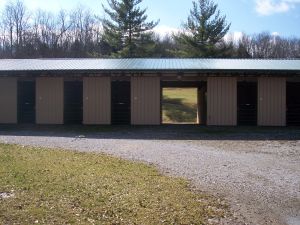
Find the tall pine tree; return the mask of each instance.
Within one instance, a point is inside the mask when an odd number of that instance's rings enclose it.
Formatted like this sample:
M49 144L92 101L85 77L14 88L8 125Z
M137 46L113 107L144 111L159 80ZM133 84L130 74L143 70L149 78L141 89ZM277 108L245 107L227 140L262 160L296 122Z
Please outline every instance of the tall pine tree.
M135 57L145 57L150 55L155 46L152 29L157 25L159 21L155 22L154 21L148 22L147 21L146 9L142 9L138 6L143 0L107 0L109 8L103 7L106 14L108 18L103 19L104 36L104 40L111 46L112 51L112 55L116 57L126 57L130 58Z
M218 9L218 5L211 0L198 0L193 2L193 7L190 11L190 14L186 23L183 25L184 31L174 36L175 40L179 45L179 50L176 51L176 54L183 57L220 57L226 54L227 47L224 43L220 44L226 34L230 28L230 24L227 24L225 16L221 16Z

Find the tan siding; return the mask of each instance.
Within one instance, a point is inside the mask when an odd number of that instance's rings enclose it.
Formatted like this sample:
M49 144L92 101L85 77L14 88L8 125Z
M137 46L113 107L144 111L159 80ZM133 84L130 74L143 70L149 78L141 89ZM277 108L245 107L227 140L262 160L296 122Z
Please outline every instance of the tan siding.
M57 78L44 77L36 79L36 124L63 124L63 78Z
M5 124L10 124L17 123L17 79L15 78L0 78L0 123Z
M258 81L258 125L263 126L285 126L286 122L286 78L274 78L266 77L264 78L259 78Z
M160 77L132 77L131 80L131 123L135 125L159 125L161 120L160 115L161 115L160 102L161 94L160 81Z
M231 126L235 126L237 123L237 82L236 78L230 77L209 77L207 84L207 105L208 109L207 116L208 114L207 120L207 124L210 125Z
M111 79L108 77L85 77L83 80L83 94L84 100L83 104L84 110L83 109L84 119L84 124L111 124Z

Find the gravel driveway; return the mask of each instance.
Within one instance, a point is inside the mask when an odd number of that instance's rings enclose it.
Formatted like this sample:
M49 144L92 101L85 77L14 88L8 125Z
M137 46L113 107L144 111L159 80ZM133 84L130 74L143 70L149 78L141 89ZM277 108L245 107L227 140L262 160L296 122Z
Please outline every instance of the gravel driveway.
M129 159L137 160L155 164L163 171L172 175L180 176L190 179L196 187L215 195L224 197L229 203L238 221L245 221L249 224L277 224L300 225L300 130L254 130L249 134L249 130L235 131L229 132L205 128L198 130L184 129L180 127L170 128L140 128L136 129L128 128L90 132L83 130L68 131L41 129L7 129L0 126L0 142L36 146L55 147L83 151L94 151L107 153Z

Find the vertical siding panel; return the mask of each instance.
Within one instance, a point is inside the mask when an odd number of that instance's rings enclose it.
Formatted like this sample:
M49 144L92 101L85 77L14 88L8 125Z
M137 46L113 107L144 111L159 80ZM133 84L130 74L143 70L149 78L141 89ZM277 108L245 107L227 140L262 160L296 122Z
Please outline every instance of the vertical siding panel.
M222 110L223 111L225 110L223 109L221 103L222 105L221 98L217 97L221 95L219 94L223 92L223 88L221 84L222 84L222 79L221 79L216 81L217 83L217 89L215 89L216 91L215 100L216 100L215 104L219 106ZM217 118L216 123L219 124L220 124L221 118L220 119L220 114L221 110L218 110L214 112L217 114Z
M216 104L218 104L216 96L218 96L218 92L220 88L219 85L218 80L214 80L214 81L213 85L214 84L212 88L214 92L213 96L212 94L213 98L213 103L212 107ZM213 120L212 118L213 123L217 124L218 122L219 114L217 113L220 113L216 111L216 112L213 111L213 107L212 109L212 113L216 114L215 115L215 116L214 118L212 114L212 116Z
M44 77L36 79L36 124L63 124L63 78L57 78Z
M220 98L217 97L220 95L219 92L222 92L222 86L220 84L221 80L216 80L216 84L215 89L216 93L214 97L215 99L215 103L214 101L215 105L213 106L218 105L220 105L220 101L219 103ZM220 112L218 109L217 112L214 108L214 113L216 114L216 118L215 122L216 124L220 124ZM220 107L221 109L221 106Z
M90 125L95 124L101 124L106 125L111 123L111 79L108 77L84 77L83 82L83 110L84 124Z
M228 107L227 110L228 120L231 120L232 122L234 115L234 114L236 110L230 113L229 114L230 109ZM231 92L230 96L235 96L234 93L235 88L234 87L233 82L230 82L230 92ZM230 107L233 108L234 108L234 97L229 99L230 101Z
M213 114L213 105L214 105L216 101L215 100L215 95L217 95L216 90L218 89L217 84L215 81L214 83L212 79L212 82L210 86L211 86L211 92L209 93L214 93L216 94L211 94L212 101L211 104L211 112L210 114ZM214 117L211 115L210 115L211 119L211 124L213 124L217 122L212 119L216 119L217 113ZM215 82L215 86L214 84Z
M225 109L225 115L224 120L229 121L231 120L231 116L230 114L234 113L229 111L232 106L232 100L233 100L232 98L228 98L228 102L223 101L223 106ZM230 81L228 80L226 80L224 81L228 83L224 88L225 88L225 92L228 92L230 97L231 95L232 97L232 85Z
M258 125L263 126L285 126L286 122L285 120L286 114L286 78L276 78L264 77L258 79L259 84L258 85L258 94L259 98L258 105Z
M223 119L221 113L221 119L222 119L225 121L229 121L230 117L228 114L228 110L230 106L231 108L231 98L229 98L228 97L227 102L223 100L221 104L223 109L225 109L223 113L224 113ZM222 85L223 89L223 93L228 93L228 96L231 96L231 92L230 88L231 86L230 82L227 81L229 80L223 79L223 83L227 85ZM230 113L232 113L231 111Z
M237 108L236 88L237 82L236 78L230 77L209 77L208 80L207 100L208 108L208 117L207 124L210 125L236 125L237 121L237 116L236 112Z
M131 78L131 82L130 86L131 90L130 96L131 100L130 99L131 105L131 116L130 114L131 118L131 124L132 122L134 117L133 113L135 112L134 106L136 105L133 103L135 100L134 96L135 90L134 90L135 88L133 84L133 78Z
M257 109L258 113L257 111L258 119L258 126L260 122L259 121L261 117L261 111L262 111L260 107L261 107L260 101L262 100L261 97L259 89L260 90L264 91L261 89L261 82L258 81L258 96L257 94L258 98L257 104L258 103Z
M280 86L282 87L282 95L281 93L282 99L282 106L284 109L284 113L283 111L281 121L283 121L283 126L286 126L286 78L284 78L282 82L284 82L284 85Z
M271 124L274 119L273 116L272 112L273 112L277 111L273 108L275 108L274 103L274 97L276 96L272 97L270 95L269 102L265 105L265 109L267 113L268 111L268 124ZM274 90L275 89L276 89L275 83L277 82L272 81L274 82L269 82L267 81L267 88L268 92L265 94L267 95L267 93L271 94L274 94L270 92L272 92L272 85ZM276 92L278 91L277 89ZM279 100L278 98L277 101ZM267 108L266 106L267 104Z
M282 104L278 103L280 108L281 106L282 108L281 118L282 126L286 126L286 78L282 78L281 81L278 81L278 85L280 86L282 91L281 92L281 103Z
M136 113L138 110L136 108L138 104L137 102L138 100L136 96L136 91L137 93L136 88L137 88L136 86L136 82L138 82L136 77L131 77L131 123L134 124L134 121L140 119L136 117L138 117L138 115L136 115Z
M140 119L140 115L138 114L139 110L139 97L138 99L137 94L139 91L139 84L138 86L139 81L138 77L132 77L131 80L131 91L132 89L131 98L132 98L131 105L131 123L134 124L135 124L135 121L139 121Z
M131 121L133 125L159 125L160 123L160 77L132 77L131 80Z
M213 118L211 114L212 112L212 108L214 101L214 95L209 93L213 93L214 92L213 88L214 89L213 81L214 80L210 79L210 85L208 80L207 87L208 91L207 93L208 103L207 101L208 109L208 117L207 124L210 125L208 124L212 124L214 123Z
M143 94L141 91L141 86L144 84L140 82L142 81L140 80L137 76L136 81L138 84L139 85L135 85L135 97L139 92L140 94L139 98L136 99L136 103L137 103L135 106L135 110L136 114L135 115L137 119L137 121L141 121L142 118L141 118L143 114L143 112L140 107L141 105L140 100L143 99L142 93ZM140 113L137 113L138 112Z
M5 124L13 124L17 123L17 78L8 78L4 77L6 78L0 78L0 123Z
M219 110L219 115L220 115L219 119L219 123L222 124L224 120L224 123L230 123L230 118L229 113L234 113L232 112L228 112L228 111L231 107L231 100L230 95L231 97L231 92L230 87L231 89L231 84L229 80L225 78L221 78L223 79L219 81L222 89L220 90L222 90L220 94L225 93L227 93L227 96L230 98L223 99L219 98L220 103L221 107L224 110ZM228 122L225 122L226 121Z
M145 92L141 90L146 90L146 82L143 82L142 78L140 77L138 77L140 85L138 87L139 92L141 96L139 100L138 109L141 113L140 112L139 117L140 121L145 121L145 113L149 105L150 103L151 105L151 101L145 102L141 102L141 100L145 100ZM151 91L151 80L148 80L147 85ZM146 122L149 122L151 125L151 119L149 116L149 121ZM153 95L152 96L153 98Z
M155 99L157 99L158 103L155 104L153 101L152 106L153 107L157 107L158 114L156 119L155 120L153 119L152 123L156 123L156 121L159 125L160 124L161 118L160 113L161 115L161 104L160 91L161 93L160 79L159 79L155 82L153 82L153 88L154 90L156 85L158 86L157 91L154 92Z
M222 110L218 110L216 111L218 116L217 119L216 123L219 124L221 124L221 111L224 115L224 109L222 105L222 100L223 99L219 98L220 94L221 93L225 90L223 90L223 84L222 86L223 81L222 81L223 79L222 78L219 80L217 80L218 84L217 95L215 97L217 101L216 100L217 105L219 105L221 109ZM226 85L225 83L224 85Z
M211 91L210 89L212 88L211 85L212 87L211 82L213 81L210 81L210 85L207 85L207 125L212 124L211 120L211 116L210 114L212 110L211 109L212 101L213 103L212 98L213 96L209 94Z
M237 124L237 79L235 79L232 83L232 87L233 85L232 90L233 90L232 95L233 96L232 103L232 107L235 109L232 116L232 122L235 124Z

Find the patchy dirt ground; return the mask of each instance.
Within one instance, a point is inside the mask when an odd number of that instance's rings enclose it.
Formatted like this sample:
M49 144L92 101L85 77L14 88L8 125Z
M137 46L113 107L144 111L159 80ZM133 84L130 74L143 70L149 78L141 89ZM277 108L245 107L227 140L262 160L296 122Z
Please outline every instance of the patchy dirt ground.
M246 129L232 128L228 130L211 128L193 129L181 127L161 128L122 128L97 130L73 129L68 130L36 128L8 129L0 127L0 142L27 145L63 148L82 151L95 151L107 153L129 159L142 161L155 164L165 172L190 179L196 187L215 195L224 197L229 203L238 221L249 224L280 224L295 225L300 223L300 129Z

